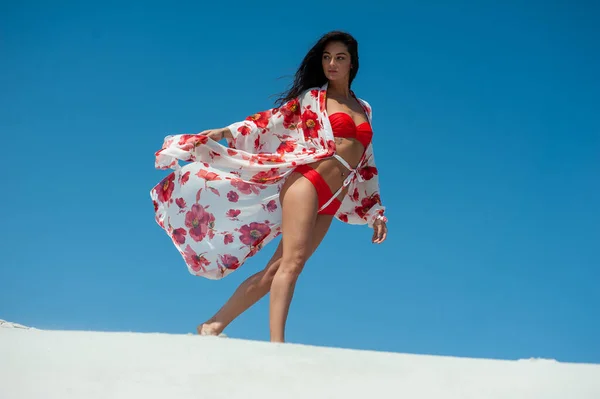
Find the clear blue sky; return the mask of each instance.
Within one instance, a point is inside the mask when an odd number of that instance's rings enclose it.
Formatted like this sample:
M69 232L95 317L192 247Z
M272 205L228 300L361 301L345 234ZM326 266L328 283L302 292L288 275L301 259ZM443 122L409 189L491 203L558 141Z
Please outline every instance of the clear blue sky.
M209 5L142 1L78 3L14 2L1 6L0 119L4 159L0 264L0 318L40 328L185 333L213 314L246 277L263 267L276 247L277 240L223 281L213 281L191 276L169 239L155 222L149 191L167 172L154 169L154 153L167 135L220 127L272 106L273 95L284 89L306 51L322 33L336 28L350 31L359 41L361 67L353 89L373 106L376 152L389 219L389 239L379 247L370 243L371 229L336 222L301 276L290 314L287 337L291 342L400 352L509 359L539 357L578 362L600 362L600 182L600 58L597 2L563 1L543 5L500 5L496 2L425 3L348 1L325 7L323 2L213 2ZM231 337L268 340L268 301L267 297L227 328Z

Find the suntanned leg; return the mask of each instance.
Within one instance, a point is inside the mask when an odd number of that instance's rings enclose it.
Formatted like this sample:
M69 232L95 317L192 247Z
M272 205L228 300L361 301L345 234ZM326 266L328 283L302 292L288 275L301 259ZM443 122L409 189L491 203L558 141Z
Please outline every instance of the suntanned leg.
M197 330L199 334L208 335L219 335L233 320L267 294L270 290L273 278L280 265L282 252L282 244L281 240L276 250L264 270L256 273L247 279L238 287L234 293L218 312L206 322L198 326ZM332 222L333 216L327 215L318 215L314 230L311 235L312 241L312 254L316 250L322 241Z
M288 288L291 292L284 298L289 298L286 303L277 304L273 299L274 286L274 280L271 287L271 301L270 305L271 315L270 319L271 337L271 342L284 342L285 336L285 326L290 305L297 278L303 267L299 267L297 274L293 268L278 281L280 284L288 281L294 281ZM314 253L322 241L330 227L333 219L333 215L317 215L313 231L310 235L313 239L313 246L310 253L304 262ZM276 271L274 279L282 276L279 272L284 266L280 264L279 268ZM286 279L291 274L293 278ZM282 257L281 263L284 257Z
M282 205L282 236L283 252L280 265L273 279L270 292L270 337L272 342L285 342L285 326L297 279L311 253L311 236L316 224L318 205L318 200L316 191L309 180L294 173L284 185L280 194L280 201Z
M269 292L272 279L281 261L282 245L280 242L274 254L263 270L254 274L248 278L240 285L229 299L214 316L197 327L198 333L202 335L218 335L237 317Z

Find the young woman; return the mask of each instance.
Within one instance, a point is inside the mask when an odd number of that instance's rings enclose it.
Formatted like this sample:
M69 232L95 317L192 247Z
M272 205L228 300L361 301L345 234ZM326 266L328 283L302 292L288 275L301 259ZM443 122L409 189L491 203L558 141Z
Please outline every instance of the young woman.
M236 269L274 238L281 234L281 242L266 267L243 282L220 310L196 329L200 335L218 335L240 314L270 291L270 338L272 342L284 342L286 321L296 282L305 264L324 238L334 217L348 224L366 224L373 229L372 243L381 243L386 239L387 230L372 147L371 108L367 102L356 97L350 87L359 69L358 42L348 33L335 31L325 34L306 55L297 72L291 89L279 99L276 108L257 113L227 127L204 131L195 135L168 136L161 150L156 153L156 165L158 169L174 168L173 172L151 190L157 222L169 234L192 274L214 279L222 278ZM192 161L184 167L179 167L178 160ZM227 148L217 142L227 139Z

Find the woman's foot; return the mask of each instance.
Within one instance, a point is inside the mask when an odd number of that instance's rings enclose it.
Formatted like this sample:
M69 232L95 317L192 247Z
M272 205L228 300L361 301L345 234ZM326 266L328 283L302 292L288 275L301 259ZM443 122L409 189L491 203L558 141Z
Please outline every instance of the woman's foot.
M208 321L197 326L197 333L200 335L209 335L214 336L225 335L222 332L224 328L220 323L213 321Z

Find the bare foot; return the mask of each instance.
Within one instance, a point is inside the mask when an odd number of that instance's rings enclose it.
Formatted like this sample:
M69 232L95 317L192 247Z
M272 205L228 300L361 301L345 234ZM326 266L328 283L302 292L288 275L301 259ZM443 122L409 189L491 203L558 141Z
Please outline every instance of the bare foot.
M215 336L222 335L223 328L221 324L217 322L212 321L208 321L197 326L197 333L200 335L204 335Z

